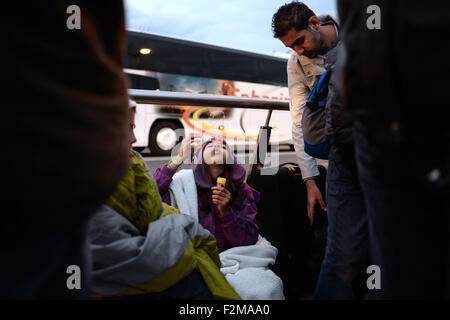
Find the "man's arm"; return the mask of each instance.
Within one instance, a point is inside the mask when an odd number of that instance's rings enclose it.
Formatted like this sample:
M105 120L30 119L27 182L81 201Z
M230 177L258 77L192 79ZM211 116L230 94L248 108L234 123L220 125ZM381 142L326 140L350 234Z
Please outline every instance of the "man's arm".
M304 81L304 78L298 73L300 72L296 61L291 57L288 62L287 69L289 93L290 95L290 109L292 124L292 135L297 161L300 167L303 179L307 180L320 174L317 167L316 159L308 155L304 150L304 144L302 128L302 121L304 106L310 91Z
M292 123L292 136L297 159L302 175L306 185L308 202L307 206L309 219L311 224L313 223L314 209L317 202L319 203L323 210L326 210L326 206L324 202L320 191L315 182L315 177L319 176L319 171L317 165L316 159L308 155L304 150L304 144L302 128L302 119L305 103L309 94L309 89L305 83L303 77L299 73L300 71L296 64L297 64L296 60L291 57L288 62L287 69L289 93L290 95L290 108Z

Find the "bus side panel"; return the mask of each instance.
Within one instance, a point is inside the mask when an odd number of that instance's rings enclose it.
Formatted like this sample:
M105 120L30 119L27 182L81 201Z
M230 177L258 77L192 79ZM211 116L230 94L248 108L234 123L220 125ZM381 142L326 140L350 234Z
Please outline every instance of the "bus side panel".
M136 127L134 131L137 141L133 145L133 147L147 147L149 142L148 140L149 138L150 129L153 123L157 118L155 114L148 111L156 107L153 105L137 104L136 111L135 119L135 123Z

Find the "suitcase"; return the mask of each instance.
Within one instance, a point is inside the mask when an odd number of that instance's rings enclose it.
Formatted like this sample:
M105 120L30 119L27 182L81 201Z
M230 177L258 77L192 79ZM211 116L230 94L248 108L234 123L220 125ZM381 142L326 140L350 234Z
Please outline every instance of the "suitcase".
M253 170L247 179L247 183L255 189L261 192L261 199L258 205L258 214L256 218L256 222L260 229L260 233L278 249L276 262L272 269L283 281L285 298L289 300L305 299L311 296L315 288L325 250L327 230L327 220L326 213L317 204L314 214L314 224L310 225L307 213L307 196L306 187L302 179L299 167L292 163L281 164L277 173L273 175L261 175L261 169ZM316 182L325 200L325 192L326 170L324 166L319 166L320 175Z

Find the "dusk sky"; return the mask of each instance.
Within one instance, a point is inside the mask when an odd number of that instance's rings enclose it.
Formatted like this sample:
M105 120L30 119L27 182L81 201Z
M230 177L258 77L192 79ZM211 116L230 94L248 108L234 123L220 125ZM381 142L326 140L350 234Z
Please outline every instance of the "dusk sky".
M283 0L216 0L125 0L127 20L127 28L191 40L238 49L267 54L278 52L286 53L291 52L278 40L273 38L271 30L271 20L273 15L279 7L291 1ZM313 0L304 2L318 15L329 14L336 16L335 0Z

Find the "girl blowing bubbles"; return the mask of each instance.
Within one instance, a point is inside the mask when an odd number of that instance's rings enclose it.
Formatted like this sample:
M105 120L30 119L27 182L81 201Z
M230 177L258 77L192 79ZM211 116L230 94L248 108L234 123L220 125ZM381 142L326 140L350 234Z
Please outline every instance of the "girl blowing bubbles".
M254 222L257 211L257 204L260 196L258 192L245 183L245 170L238 162L224 140L214 138L204 142L199 153L194 170L194 175L198 197L198 215L200 224L215 236L220 252L235 246L242 246L255 244L258 238L258 228ZM180 151L177 156L161 169L157 169L154 174L163 202L170 204L169 186L176 171L192 150L199 146L199 137L191 135L183 140ZM225 187L217 186L217 177L226 177Z

